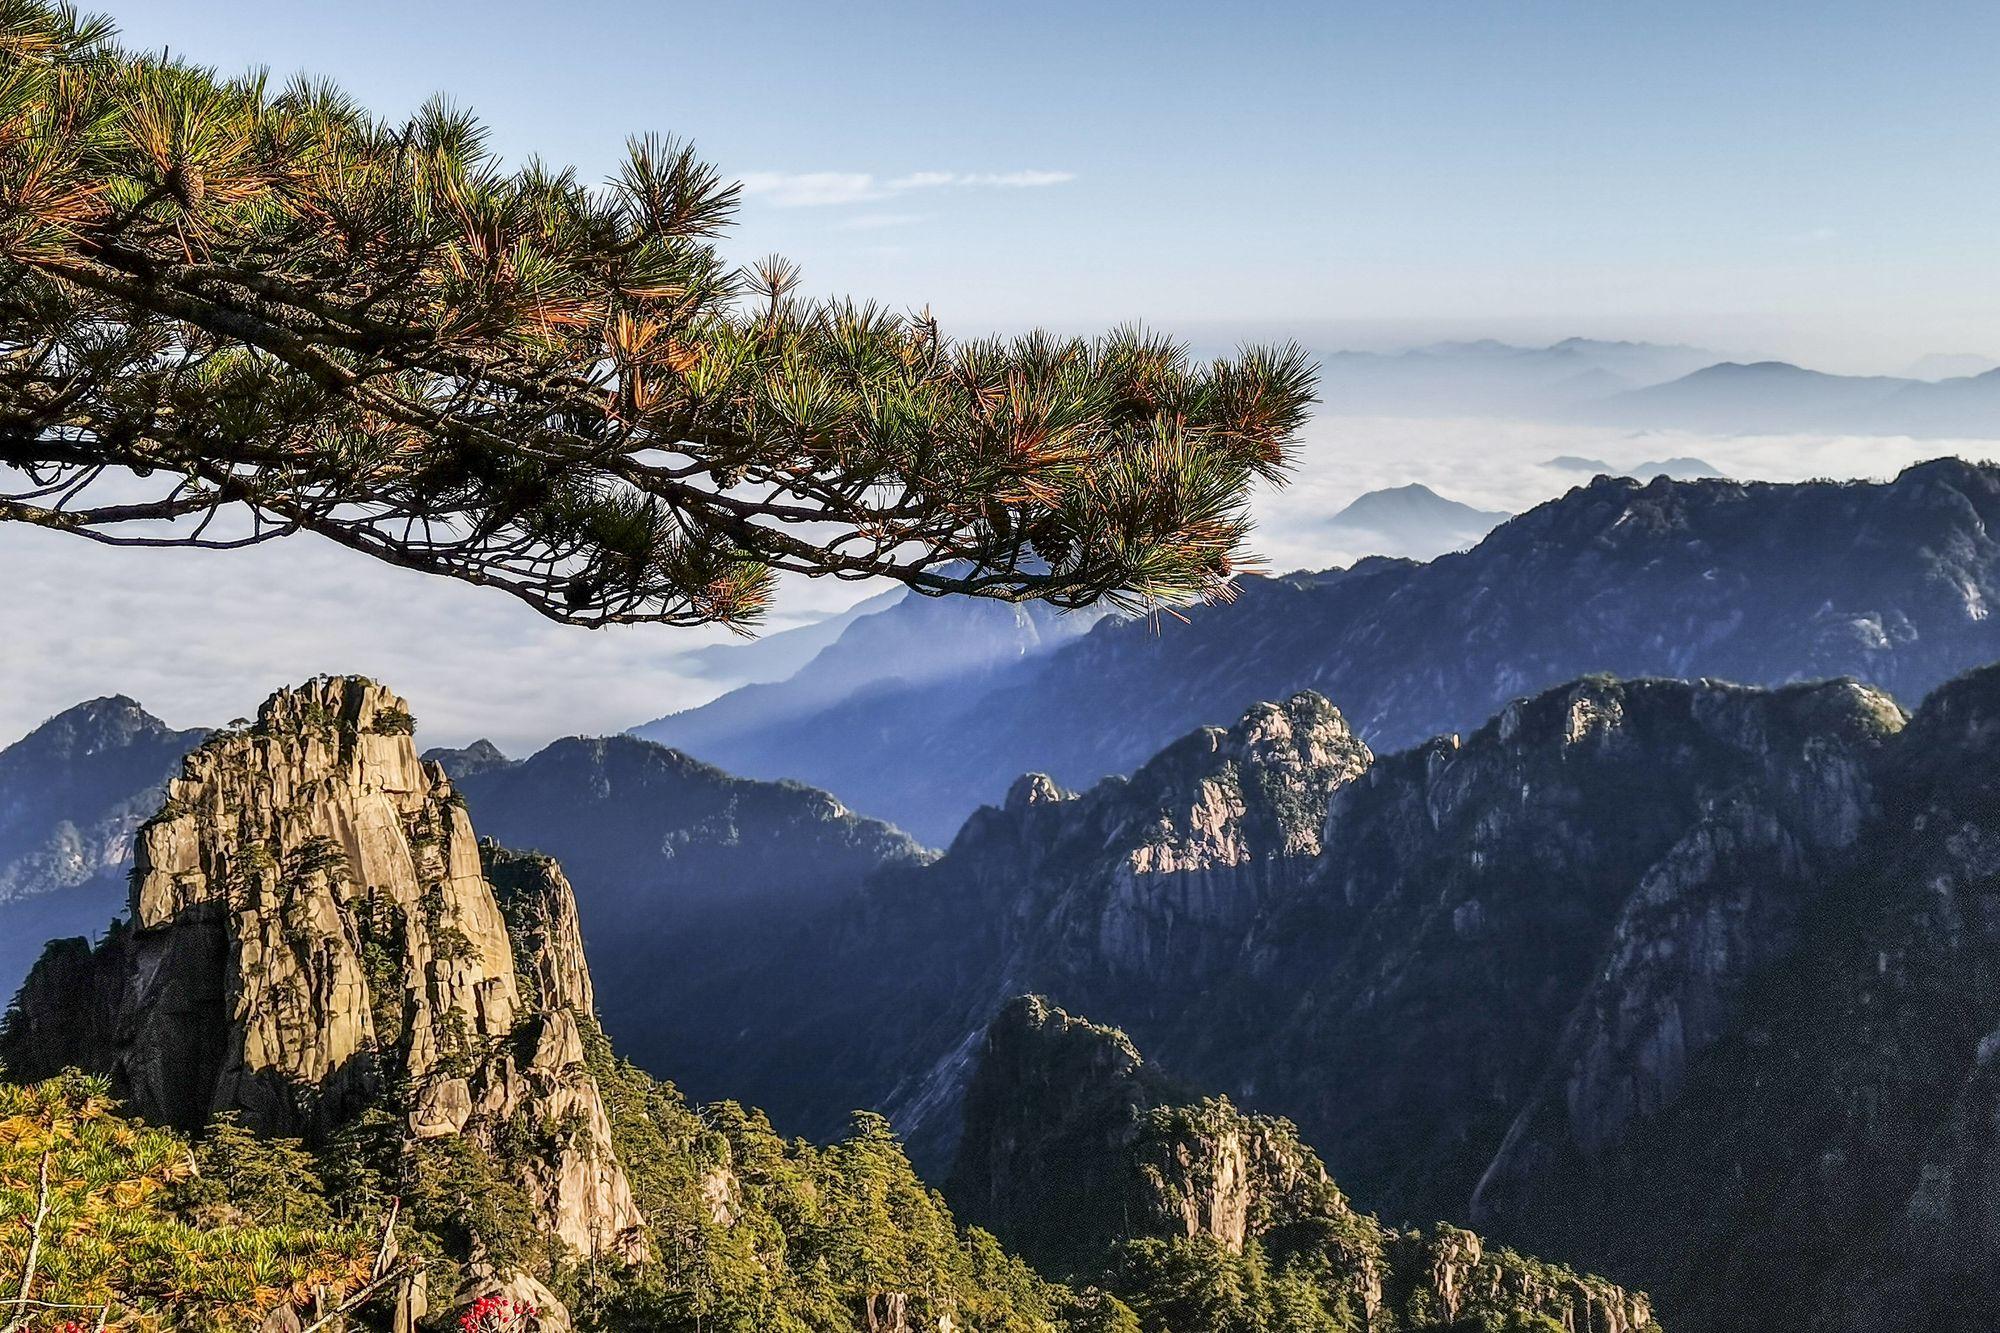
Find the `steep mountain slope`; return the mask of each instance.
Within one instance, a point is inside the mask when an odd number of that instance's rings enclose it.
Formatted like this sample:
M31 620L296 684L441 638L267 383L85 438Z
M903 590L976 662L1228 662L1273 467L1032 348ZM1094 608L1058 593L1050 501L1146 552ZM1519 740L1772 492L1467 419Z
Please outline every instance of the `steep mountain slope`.
M758 986L757 970L779 940L811 937L820 918L880 868L924 863L931 854L889 825L851 813L825 793L799 785L738 779L650 741L621 737L559 740L523 762L468 764L464 754L443 756L480 827L507 845L535 848L558 857L578 887L606 1027L621 1053L652 1070L666 1071L697 1096L740 1096L784 1114L784 1088L812 1070L793 1070L773 1085L731 1053L735 1018L723 997Z
M190 755L138 838L127 923L94 948L81 939L51 944L0 1029L8 1077L35 1081L74 1067L101 1073L132 1115L194 1135L202 1173L183 1195L148 1198L156 1230L289 1215L376 1229L375 1260L341 1285L377 1299L351 1312L360 1328L471 1325L495 1301L533 1307L538 1329L809 1328L837 1332L1235 1333L1271 1326L1278 1307L1259 1284L1268 1248L1277 1296L1294 1315L1318 1307L1313 1329L1358 1310L1382 1333L1445 1333L1466 1316L1515 1321L1539 1312L1620 1333L1646 1325L1644 1300L1443 1231L1432 1241L1392 1236L1352 1211L1288 1129L1215 1102L1170 1107L1127 1073L1051 1067L1035 1082L1050 1100L1097 1106L1107 1075L1143 1088L1137 1138L1107 1137L1081 1216L1110 1218L1107 1200L1137 1198L1148 1228L1186 1235L1127 1243L1103 1278L1130 1300L1041 1279L980 1230L960 1231L941 1199L918 1180L883 1120L863 1115L846 1138L823 1148L779 1139L761 1115L729 1102L698 1109L611 1053L591 1014L597 1000L574 893L554 861L476 841L463 799L439 765L418 760L404 702L372 681L339 677L276 694L249 725L216 734ZM1140 877L1184 875L1189 902L1230 887L1200 866L1217 857L1275 888L1314 846L1297 817L1318 771L1355 772L1367 752L1305 700L1191 742L1162 769L1201 775L1202 802L1188 821L1162 809ZM331 1313L308 1285L256 1287L237 1295L246 1322L289 1328ZM1019 1198L1036 1187L995 1173L1034 1170L1033 1151L1012 1163L984 1158L988 1198ZM1251 1293L1244 1303L1188 1302L1187 1276L1211 1271ZM1052 1255L1088 1239L1057 1224L1048 1243L1012 1215L1024 1242ZM1242 861L1252 841L1279 849L1269 865ZM187 1291L236 1279L188 1270ZM642 765L666 751L621 739Z
M851 620L832 643L783 681L745 686L705 705L658 719L633 729L635 735L704 756L728 750L730 771L753 777L777 778L798 776L788 765L784 731L795 720L863 693L941 684L954 689L1039 655L1087 631L1103 612L1088 610L1065 612L1036 603L1016 605L981 599L907 596L881 610Z
M1149 1327L1196 1333L1213 1328L1310 1327L1404 1329L1436 1323L1465 1328L1544 1318L1554 1327L1628 1333L1655 1328L1646 1297L1487 1245L1473 1234L1442 1226L1429 1233L1394 1231L1352 1208L1316 1156L1285 1121L1243 1113L1224 1098L1194 1099L1142 1058L1122 1032L1087 1023L1031 995L1008 1003L985 1036L968 1100L966 1132L948 1192L963 1216L976 1218L1050 1268L1103 1273Z
M1967 1333L1992 1326L1992 1294L2000 1282L2000 1173L1995 1170L1992 1128L2000 1103L1992 1066L2000 1020L2000 916L2000 668L1952 682L1927 700L1876 766L1877 798L1851 852L1826 879L1799 947L1756 975L1742 997L1723 1011L1725 1039L1685 1069L1681 1096L1631 1099L1631 1133L1570 1137L1561 1124L1602 1099L1608 1073L1659 1067L1653 1033L1675 994L1662 980L1711 967L1708 945L1676 958L1671 941L1700 943L1704 933L1637 916L1624 928L1595 1000L1552 1060L1544 1094L1525 1107L1474 1199L1479 1219L1653 1281L1690 1327L1734 1331L1768 1327L1768 1311L1742 1296L1752 1286L1794 1312L1793 1327L1830 1333L1904 1327ZM1686 1243L1663 1250L1653 1243L1653 1227L1672 1224Z
M511 760L489 740L482 738L463 748L449 748L439 747L425 751L421 757L425 763L436 763L451 780L457 782L512 765L515 761Z
M1032 989L1113 1020L1187 1076L1292 1115L1328 1150L1351 1187L1396 1217L1462 1216L1467 1198L1598 967L1630 902L1658 881L1744 899L1714 906L1747 937L1713 990L1784 945L1800 896L1734 876L1821 858L1851 839L1867 794L1866 757L1902 720L1887 696L1849 683L1762 692L1715 684L1589 680L1513 706L1476 734L1376 760L1322 698L1255 707L1232 732L1196 732L1126 779L1069 798L1046 779L1023 780L1003 808L980 811L935 866L877 878L846 926L869 954L838 948L776 969L820 1001L817 1024L797 1017L797 996L768 990L741 1012L758 1060L782 1059L791 1042L835 1044L846 1079L874 1068L876 1083L842 1081L838 1097L886 1106L925 1163L949 1161L970 1049L1004 996ZM879 975L849 960L886 955L915 961ZM1698 1046L1714 1034L1691 1012L1676 1039Z
M895 586L860 601L844 611L746 641L724 642L678 655L676 665L704 678L734 683L772 683L789 678L837 640L854 621L887 609L911 594L903 586Z
M1313 864L1327 792L1364 770L1370 754L1323 699L1303 695L1284 705L1259 705L1232 728L1195 731L1135 772L1075 797L1039 775L1018 781L1003 807L979 811L936 865L878 874L848 910L793 947L768 953L755 981L716 998L735 1019L731 1047L720 1054L764 1082L806 1065L815 1073L786 1087L772 1109L805 1132L826 1133L840 1104L876 1105L892 1114L923 1170L940 1173L952 1160L965 1078L992 1011L1006 996L1043 989L1141 1030L1140 1017L1197 1016L1209 984L1239 966L1241 941L1261 911Z
M1078 641L978 684L881 689L693 753L735 771L751 758L941 844L978 805L998 801L1018 773L1041 770L1069 788L1132 769L1184 732L1307 688L1331 697L1369 745L1390 750L1477 726L1514 697L1600 670L1624 676L1710 676L1763 685L1847 674L1913 700L1962 671L2000 657L2000 620L1989 614L2000 592L2000 469L1944 459L1910 468L1892 483L1754 483L1601 478L1500 526L1475 549L1420 565L1376 559L1324 574L1245 580L1235 603L1190 611L1187 622L1105 623Z
M1909 719L1883 691L1846 680L1762 690L1710 682L1583 680L1510 705L1480 730L1377 759L1318 698L1258 707L1232 732L1197 732L1134 774L1073 797L1042 776L1020 781L1005 806L981 811L937 864L877 877L815 959L781 958L766 974L787 980L740 1010L755 1061L831 1055L842 1097L884 1105L935 1169L956 1158L962 1207L1004 1232L1044 1205L1064 1228L1041 1236L1040 1262L1070 1265L1103 1219L1106 1160L1093 1155L1105 1117L1184 1095L1139 1065L1134 1046L1054 1023L1031 1061L987 1027L1011 996L1030 990L1114 1022L1181 1076L1299 1124L1359 1201L1393 1219L1445 1218L1651 1292L1674 1327L1750 1333L1784 1310L1787 1326L1833 1333L1906 1326L1961 1333L1987 1327L2000 1266L2000 1183L1989 1132L2000 1107L1992 1072L2000 1009L2000 666L1946 684ZM1002 1074L1032 1111L997 1120L979 1083Z
M43 939L100 929L123 901L132 834L157 805L181 757L202 740L204 730L174 731L127 697L92 699L62 712L0 753L0 993L12 994L38 955Z

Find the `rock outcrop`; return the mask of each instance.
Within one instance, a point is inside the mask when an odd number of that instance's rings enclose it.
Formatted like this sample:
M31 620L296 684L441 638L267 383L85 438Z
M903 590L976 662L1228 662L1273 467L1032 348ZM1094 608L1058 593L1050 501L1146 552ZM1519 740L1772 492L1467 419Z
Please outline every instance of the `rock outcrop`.
M2000 1121L2000 1082L1995 1078L2000 1012L2000 668L1987 668L1945 686L1925 702L1870 769L1875 797L1845 854L1812 875L1817 897L1794 931L1793 947L1755 970L1721 1009L1716 1040L1687 1060L1664 1095L1635 1102L1614 1133L1589 1137L1567 1155L1549 1157L1546 1111L1530 1108L1475 1203L1487 1223L1653 1282L1687 1327L1741 1333L1768 1327L1774 1307L1809 1333L1908 1328L1964 1333L1992 1326L1992 1293L2000 1283L2000 1168L1992 1127ZM1644 1074L1659 1043L1644 1039L1620 1057L1619 1014L1561 1047L1550 1085L1590 1106L1609 1064ZM1667 951L1635 934L1613 954L1612 984L1635 949L1656 959L1630 976L1628 1010L1642 1017L1682 987L1658 984ZM1667 933L1700 958L1735 951L1712 930ZM1701 969L1699 964L1666 967L1668 979Z
M743 1009L743 1038L774 1061L831 1051L839 1101L889 1107L922 1163L991 1161L957 1189L969 1215L998 1223L1028 1206L1004 1197L1008 1179L1065 1174L1020 1157L1039 1123L1052 1143L1080 1142L1074 1098L1038 1104L1012 1132L953 1140L991 1101L976 1083L982 1049L1009 1060L985 1026L1010 997L1030 990L1114 1024L1168 1067L1243 1106L1286 1115L1339 1164L1341 1183L1384 1215L1413 1222L1442 1217L1652 1290L1677 1311L1707 1252L1720 1272L1748 1251L1703 1251L1677 1213L1616 1201L1667 1196L1627 1146L1653 1140L1760 1024L1771 994L1849 907L1853 869L1942 824L1883 823L1912 789L1905 768L1923 753L1970 754L1931 723L1906 736L1904 711L1882 690L1846 680L1759 690L1720 682L1628 681L1593 676L1512 704L1476 732L1373 758L1322 699L1255 709L1235 731L1195 733L1134 774L1074 797L1043 776L1020 780L1005 806L982 811L934 866L877 877L814 960L781 953L765 998ZM1953 1188L1898 1185L1919 1215L1965 1218L1960 1192L1985 1169L1969 1155L1933 1172ZM1247 1226L1242 1196L1224 1190L1169 1210L1219 1238ZM1975 882L1986 835L1965 831L1947 883ZM1256 1153L1218 1140L1196 1157L1247 1172ZM1964 1103L1967 1127L1980 1122L1978 1083L1938 1091ZM1714 1202L1676 1196L1679 1211L1700 1217ZM1923 710L1936 717L1964 692L1955 686ZM1743 1283L1712 1284L1748 1311ZM1958 903L1954 917L1983 922L1984 905ZM759 1004L793 1015L766 1027ZM822 1008L799 1019L801 993Z
M512 1168L540 1226L583 1254L636 1254L641 1220L614 1154L602 1099L587 1067L579 1024L594 1021L574 902L562 875L546 862L489 852L501 893L489 881L465 807L440 769L417 759L404 702L372 681L336 677L273 695L250 726L217 734L187 758L159 813L139 831L127 923L93 952L77 940L54 945L23 988L0 1043L11 1076L36 1079L69 1064L106 1073L136 1115L194 1131L219 1111L237 1111L250 1128L323 1140L367 1109L390 1107L404 1115L413 1140L468 1135ZM509 1124L553 1126L529 1150L498 1150Z
M1495 1248L1463 1230L1397 1231L1355 1211L1289 1122L1245 1113L1222 1097L1193 1100L1140 1055L1123 1033L1069 1015L1038 996L1009 1002L988 1033L967 1102L965 1134L948 1192L963 1217L981 1222L1047 1269L1086 1277L1105 1273L1114 1289L1149 1267L1148 1241L1182 1247L1187 1262L1199 1263L1209 1247L1251 1266L1261 1282L1282 1271L1294 1292L1346 1326L1369 1328L1456 1326L1457 1320L1545 1320L1578 1333L1631 1333L1654 1328L1649 1300L1610 1283ZM1126 1293L1142 1305L1159 1297L1159 1287L1143 1282Z

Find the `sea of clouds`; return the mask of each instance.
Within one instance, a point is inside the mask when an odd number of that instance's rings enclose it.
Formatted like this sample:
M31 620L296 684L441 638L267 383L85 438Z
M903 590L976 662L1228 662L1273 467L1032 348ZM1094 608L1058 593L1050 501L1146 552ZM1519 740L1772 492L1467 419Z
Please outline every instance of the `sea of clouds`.
M638 625L591 632L550 623L502 593L399 570L306 535L236 552L106 548L72 537L7 524L0 527L0 621L13 629L0 643L0 745L66 707L99 695L126 693L175 726L214 725L248 714L272 690L323 672L369 674L407 695L419 720L422 744L462 744L484 735L519 756L562 734L605 734L704 701L734 683L702 674L682 655L729 635ZM1587 474L1546 465L1556 455L1594 456L1622 469L1662 457L1695 456L1740 479L1887 478L1912 462L1953 453L1977 460L2000 455L2000 441L1962 442L1875 437L1712 437L1487 419L1322 417L1311 426L1289 487L1259 496L1256 548L1273 571L1341 565L1372 552L1342 549L1315 530L1363 491L1417 482L1476 508L1520 512L1589 479ZM783 588L771 631L843 608L876 589L865 585L794 580Z

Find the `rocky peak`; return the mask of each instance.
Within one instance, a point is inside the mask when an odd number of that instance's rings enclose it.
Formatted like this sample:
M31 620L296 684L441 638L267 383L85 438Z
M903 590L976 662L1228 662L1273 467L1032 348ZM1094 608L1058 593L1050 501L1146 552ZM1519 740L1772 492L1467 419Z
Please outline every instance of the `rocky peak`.
M0 900L68 886L120 862L128 850L130 836L147 811L139 809L179 760L206 733L174 730L126 696L110 696L81 703L58 714L0 753Z
M1910 720L1907 743L1900 747L1907 767L1921 770L1947 754L1962 765L1965 758L2000 759L2000 665L1975 669L1943 685L1927 697ZM1984 784L1991 769L1981 764L1961 769L1959 776L1963 782Z
M1006 1003L986 1032L965 1098L964 1127L947 1192L963 1219L989 1228L1049 1272L1080 1272L1101 1259L1110 1241L1125 1234L1214 1234L1240 1250L1257 1183L1247 1169L1265 1156L1235 1126L1149 1119L1154 1109L1177 1100L1179 1089L1156 1067L1147 1063L1123 1032L1072 1016L1043 997L1029 994Z
M579 1026L593 1021L573 898L557 869L535 858L494 857L501 893L489 882L466 810L441 769L417 759L405 702L372 680L323 678L268 699L254 724L219 732L186 759L159 812L138 832L128 925L90 954L71 944L53 951L28 979L0 1044L0 1056L18 1078L44 1077L53 1061L106 1072L135 1114L193 1131L218 1112L236 1110L253 1129L323 1138L368 1108L390 1106L404 1114L415 1139L461 1133L493 1143L513 1118L564 1126L552 1140L513 1162L541 1223L583 1253L632 1252L640 1220L610 1143L601 1097L585 1065Z
M1081 865L1115 866L1129 897L1147 898L1146 884L1166 885L1187 877L1227 878L1239 872L1259 881L1318 851L1321 820L1330 794L1365 772L1373 757L1330 702L1306 691L1282 703L1254 704L1231 728L1207 727L1191 732L1127 778L1109 778L1079 797L1066 793L1044 774L1030 774L1015 782L1002 809L983 809L954 842L953 855L961 861L1013 860L1018 870L1065 872ZM1229 889L1218 881L1202 890L1226 897Z
M1073 798L1073 794L1066 792L1045 774L1031 773L1019 778L1011 785L1002 808L1010 815L1018 816L1030 806L1047 805Z
M423 753L422 758L426 763L436 763L451 780L456 781L509 767L515 763L489 740L482 738L463 748L437 747Z

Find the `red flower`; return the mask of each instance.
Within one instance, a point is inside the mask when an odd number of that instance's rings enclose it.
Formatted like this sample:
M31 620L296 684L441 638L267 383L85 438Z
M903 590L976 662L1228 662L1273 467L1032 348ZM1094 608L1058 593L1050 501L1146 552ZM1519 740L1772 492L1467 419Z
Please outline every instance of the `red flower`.
M498 1295L481 1298L459 1315L459 1328L462 1333L515 1333L526 1328L529 1321L540 1313L535 1307Z

